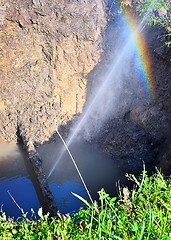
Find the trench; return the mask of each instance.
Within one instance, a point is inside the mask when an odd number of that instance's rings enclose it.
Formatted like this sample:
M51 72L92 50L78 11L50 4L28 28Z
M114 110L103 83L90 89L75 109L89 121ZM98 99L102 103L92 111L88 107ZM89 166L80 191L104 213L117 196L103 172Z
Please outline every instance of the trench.
M118 27L113 25L109 27L106 43L111 42L107 39L112 39L111 46L108 47L110 50L114 48L113 56L107 62L106 59L97 65L99 69L94 68L88 77L87 92L90 96L92 91L101 93L97 102L87 111L92 113L89 120L82 121L86 130L89 129L91 134L98 127L99 119L106 121L112 119L111 123L107 123L103 131L99 131L99 137L92 139L88 142L74 140L69 147L85 181L94 201L98 199L97 191L102 188L113 197L118 195L116 184L117 186L118 180L123 187L129 185L120 167L122 165L130 172L135 164L134 172L138 173L137 169L142 170L142 162L146 160L148 165L154 168L157 163L157 157L161 152L169 131L162 112L164 107L156 103L156 106L144 104L142 91L138 83L138 78L135 71L130 70L134 64L132 53L129 56L129 51L118 53L116 49L121 49L125 50L125 43L121 44L120 38L115 38L118 32L122 32ZM26 212L28 212L28 217L32 217L31 208L37 213L40 207L46 208L38 182L29 163L26 151L19 148L15 148L11 151L11 146L6 146L5 154L0 155L0 205L7 215L16 218L21 216L21 212L17 206L16 203ZM75 168L69 156L65 153L55 168L55 170L48 179L49 186L58 208L61 213L69 213L77 211L80 207L84 207L82 202L73 196L72 192L76 193L89 201L89 199ZM47 177L51 169L55 163L62 147L59 138L56 142L46 143L36 148L42 162L43 171ZM109 70L109 75L111 75L109 79L103 74L105 64ZM108 79L106 83L100 91L96 85L100 85L106 77ZM166 163L160 163L160 168L165 167ZM8 190L16 202L13 201L8 193ZM108 156L100 151L109 152ZM99 77L98 83L93 82ZM113 70L113 64L118 62ZM169 174L171 168L167 167ZM88 132L87 136L92 136ZM113 75L116 75L114 80Z

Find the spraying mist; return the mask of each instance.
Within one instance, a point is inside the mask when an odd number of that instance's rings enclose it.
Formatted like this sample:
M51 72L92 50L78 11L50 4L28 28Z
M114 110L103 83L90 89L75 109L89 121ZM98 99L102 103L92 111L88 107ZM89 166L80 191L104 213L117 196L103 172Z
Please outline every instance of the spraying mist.
M66 141L67 147L79 136L84 139L89 140L97 135L101 129L108 120L114 118L121 117L132 108L142 101L143 95L137 73L135 66L138 60L136 55L135 42L134 38L137 33L141 31L143 27L143 23L140 23L135 32L131 33L124 22L122 15L118 21L118 25L113 27L111 25L107 30L105 43L108 47L109 52L107 55L108 59L105 60L103 65L103 59L99 65L100 67L98 76L93 76L89 82L87 88L87 99L82 113L72 129ZM57 159L48 176L49 178L65 153L65 147L63 147ZM106 58L106 56L102 57Z

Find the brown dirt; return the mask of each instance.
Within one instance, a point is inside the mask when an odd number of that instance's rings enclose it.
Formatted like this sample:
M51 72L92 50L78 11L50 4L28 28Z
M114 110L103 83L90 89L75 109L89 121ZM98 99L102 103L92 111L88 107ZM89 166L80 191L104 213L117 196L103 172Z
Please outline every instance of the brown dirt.
M97 5L95 1L66 1L62 0L57 3L52 0L48 1L42 0L16 0L14 1L4 0L0 2L0 55L1 59L0 64L0 137L9 142L17 142L17 137L16 133L19 125L24 124L26 133L32 141L43 142L51 137L57 127L62 124L73 118L73 115L81 112L86 96L86 91L87 75L99 61L102 49L100 44L102 36L101 35L105 26L106 21L102 11Z

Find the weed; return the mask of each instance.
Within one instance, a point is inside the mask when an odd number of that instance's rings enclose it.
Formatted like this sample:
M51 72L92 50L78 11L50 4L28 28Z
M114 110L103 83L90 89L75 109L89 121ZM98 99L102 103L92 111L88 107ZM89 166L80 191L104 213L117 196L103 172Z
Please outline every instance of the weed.
M165 179L158 170L155 174L149 177L144 169L142 174L138 179L133 175L127 175L128 179L134 182L133 190L129 191L126 187L122 189L122 195L118 197L112 198L106 193L104 189L98 192L100 203L98 206L97 202L89 203L80 196L73 194L86 204L87 209L79 209L81 210L72 217L68 214L62 215L58 212L58 218L49 218L49 214L43 215L41 208L38 213L40 220L28 219L25 213L19 220L15 221L10 218L8 220L5 214L1 209L0 220L0 239L10 240L15 239L75 239L122 239L126 240L131 239L139 240L148 239L171 239L171 176ZM32 212L34 214L33 209Z

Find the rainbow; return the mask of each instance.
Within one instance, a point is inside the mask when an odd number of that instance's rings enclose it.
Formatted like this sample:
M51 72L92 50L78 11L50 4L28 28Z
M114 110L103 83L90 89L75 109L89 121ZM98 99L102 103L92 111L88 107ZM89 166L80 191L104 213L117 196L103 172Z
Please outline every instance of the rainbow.
M154 79L152 74L151 63L147 46L143 36L142 35L139 30L140 27L138 26L136 21L134 17L134 13L129 9L130 10L124 10L124 22L126 25L128 30L132 37L133 41L134 50L136 55L136 62L135 64L136 68L136 72L140 81L140 83L144 93L144 96L147 102L151 102L154 101L155 97L154 86Z

